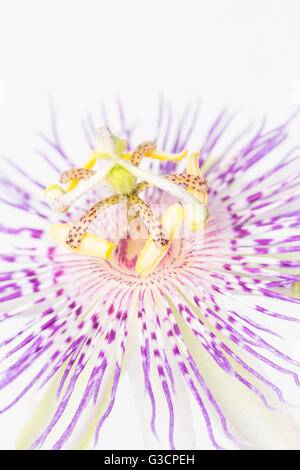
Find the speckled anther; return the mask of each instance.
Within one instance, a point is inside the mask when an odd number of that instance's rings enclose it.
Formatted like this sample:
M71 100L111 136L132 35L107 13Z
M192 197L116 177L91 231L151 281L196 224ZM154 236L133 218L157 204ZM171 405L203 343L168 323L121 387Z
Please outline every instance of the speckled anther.
M96 204L85 213L72 227L68 233L65 242L68 245L75 250L79 246L84 234L87 230L90 225L99 214L109 207L119 202L119 195L114 195L102 200Z
M208 187L207 182L207 180L201 176L197 176L189 174L168 174L163 177L181 186L197 190L197 191L202 192L207 191Z
M87 179L91 177L91 176L95 174L95 171L87 168L74 168L76 169L71 169L66 171L61 175L60 180L61 183L65 184L75 179L78 180Z
M87 163L85 164L83 168L91 170L94 166L96 162L96 152L92 150L89 154ZM80 180L80 179L75 178L71 180L68 188L67 189L68 192L76 188Z
M145 155L152 152L156 149L156 144L153 142L146 142L139 144L135 149L132 154L130 161L133 165L138 166Z
M186 164L187 174L194 175L196 175L202 178L203 178L201 171L199 167L199 152L194 152L188 155ZM207 205L207 190L203 192L193 188L190 186L188 190L195 198L204 204Z
M198 193L206 193L208 188L207 180L201 176L197 176L189 174L169 174L165 175L162 175L162 177L170 181L171 181L180 186L183 186L189 189L194 189ZM152 185L146 181L141 181L143 182L138 183L136 187L136 193L139 193L151 187Z
M132 194L128 200L129 208L129 214L132 216L139 216L144 223L148 231L151 236L154 243L158 248L163 248L169 244L169 237L166 230L165 230L160 222L157 218L153 213L148 205L136 194Z

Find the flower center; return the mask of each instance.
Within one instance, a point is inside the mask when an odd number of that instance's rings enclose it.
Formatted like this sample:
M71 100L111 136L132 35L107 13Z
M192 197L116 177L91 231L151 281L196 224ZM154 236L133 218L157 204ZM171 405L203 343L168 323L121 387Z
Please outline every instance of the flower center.
M140 242L144 237L139 236L139 243L131 237L120 243L114 252L129 266L134 263L137 273L143 277L151 273L160 263L172 246L177 232L184 219L191 231L201 231L205 226L208 218L207 199L207 182L201 173L198 164L199 153L190 154L187 159L187 174L169 174L157 176L150 172L139 168L139 164L144 157L151 157L166 160L177 161L187 156L187 151L176 154L169 154L165 152L156 152L156 145L152 142L145 142L137 146L133 152L124 153L126 142L113 136L107 128L101 128L98 134L96 144L96 150L92 152L86 165L82 168L71 169L61 175L60 182L69 185L66 190L55 184L48 186L45 193L47 201L52 208L60 212L66 212L71 204L99 184L109 187L114 194L94 204L73 226L62 224L53 224L50 231L53 238L59 243L76 254L107 258L111 257L113 250L112 244L106 240L91 234L87 231L95 219L106 209L116 204L120 204L125 208L127 215L127 221L130 227L136 222L136 227L146 229L147 241L142 246ZM170 205L160 221L147 203L138 195L150 187L156 187L172 196L179 201ZM108 164L99 171L92 170L97 159L109 160ZM137 178L141 180L137 185Z
M148 242L143 238L131 238L130 233L129 233L127 238L121 238L116 244L111 258L106 261L109 269L111 269L122 278L124 274L126 279L131 278L135 281L139 279L143 282L143 279L151 281L152 276L168 276L175 267L184 264L184 254L185 240L177 238L173 240L164 256L154 258L152 253L151 256L151 262L147 264L147 270L141 273L137 269L137 264L141 265L142 261L141 260L142 255L145 250L145 242ZM143 264L146 268L146 259Z

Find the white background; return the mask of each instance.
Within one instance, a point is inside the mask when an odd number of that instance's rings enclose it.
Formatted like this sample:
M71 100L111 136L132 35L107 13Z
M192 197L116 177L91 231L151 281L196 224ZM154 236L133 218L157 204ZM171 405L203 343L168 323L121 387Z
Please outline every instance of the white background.
M70 135L70 129L74 129L73 139L79 139L76 126L85 110L93 110L103 101L111 103L119 93L130 115L146 115L153 113L160 93L167 96L175 111L181 109L186 101L200 98L209 115L216 113L225 105L246 115L251 119L260 119L266 112L277 123L286 118L300 103L300 3L296 0L184 0L127 0L123 1L57 0L0 1L0 150L30 166L32 151L36 144L35 130L41 128L46 131L49 124L47 97L51 94L56 105L62 130ZM103 448L142 448L133 401L124 383L119 393L116 407L103 435ZM16 423L4 417L0 419L0 447L10 446Z
M128 111L135 110L149 113L157 102L159 93L163 92L177 109L188 100L201 99L204 106L216 114L224 105L248 114L249 118L259 119L266 112L279 122L300 102L300 30L299 26L300 8L298 0L210 1L197 0L107 1L50 0L2 1L0 16L0 124L1 150L10 154L16 149L16 158L20 158L21 149L28 155L34 145L34 130L38 128L46 129L48 113L47 96L52 95L61 117L69 116L75 122L79 121L82 111L94 108L104 101L111 102L118 93L122 98Z

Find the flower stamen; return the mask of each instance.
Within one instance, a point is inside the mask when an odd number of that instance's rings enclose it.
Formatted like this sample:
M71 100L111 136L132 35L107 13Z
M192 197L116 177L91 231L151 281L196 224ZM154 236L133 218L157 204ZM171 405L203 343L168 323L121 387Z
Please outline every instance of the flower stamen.
M59 212L63 212L67 210L74 202L98 184L102 182L113 167L115 162L110 162L104 167L88 179L83 182L80 186L68 192L63 192L59 195L55 192L47 192L53 185L49 186L46 191L46 198L48 203L52 209ZM63 189L60 190L63 191Z
M118 161L119 165L126 169L139 178L162 190L167 192L181 201L185 207L185 216L189 226L192 230L196 231L201 230L205 227L209 214L207 206L200 201L185 189L175 183L166 179L162 176L158 176L138 167L133 166L130 162L124 161L120 158Z
M119 195L114 195L100 201L96 204L85 213L70 229L65 240L65 243L72 248L75 249L79 246L84 235L86 231L91 224L98 215L106 209L111 206L119 202Z
M192 189L194 189L199 192L206 192L208 187L207 182L207 180L201 176L198 176L190 174L168 174L163 177L174 183L180 186L183 186Z
M201 176L197 176L189 174L165 174L167 175L162 175L162 177L172 182L177 184L177 185L186 187L189 189L195 189L195 193L206 193L208 188L207 180ZM136 186L136 193L142 192L148 188L152 187L153 185L146 181L143 181Z
M128 199L129 207L129 216L139 216L144 223L148 231L152 238L153 242L158 249L163 248L169 244L169 238L167 233L160 222L153 213L148 205L136 194L132 194Z
M94 166L96 162L96 152L92 150L93 151L90 151L88 160L86 164L83 168L89 170L91 170ZM78 184L80 180L76 178L74 178L70 183L69 188L68 186L67 192L68 192L74 189Z
M202 174L199 167L199 152L194 152L190 154L189 154L187 158L187 162L186 164L187 170L187 174L190 175L195 175L201 178L203 178ZM188 190L192 195L202 203L206 205L207 205L207 187L205 191L200 191L196 188L193 188L191 185L188 189Z
M68 170L63 173L62 174L60 178L60 183L66 184L67 183L73 180L78 180L87 179L94 175L96 172L93 170L83 167L81 168L77 168Z
M134 165L135 166L139 166L140 163L143 158L146 154L146 153L150 153L151 154L156 148L156 144L153 142L145 142L138 145L133 152L130 158L130 163Z

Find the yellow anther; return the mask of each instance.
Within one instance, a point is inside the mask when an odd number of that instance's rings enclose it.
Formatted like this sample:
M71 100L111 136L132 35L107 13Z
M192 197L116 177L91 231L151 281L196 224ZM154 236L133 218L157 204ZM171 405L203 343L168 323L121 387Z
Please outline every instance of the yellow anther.
M71 228L68 224L55 223L50 226L50 234L53 239L60 245L67 249L71 252L75 254L94 257L107 259L111 257L114 245L108 241L100 238L93 234L85 233L78 248L74 249L65 243L65 240Z
M148 152L143 156L161 160L162 161L170 161L177 162L185 158L187 154L188 150L183 150L182 152L178 153L172 153L161 151ZM130 160L133 153L131 150L130 152L124 153L121 156L123 159Z
M170 244L160 248L156 247L150 235L142 251L141 252L136 264L136 270L143 278L150 274L164 257L169 249L171 244L174 239L177 230L184 218L184 210L183 206L178 203L175 203L168 208L161 221L162 225L169 237Z

